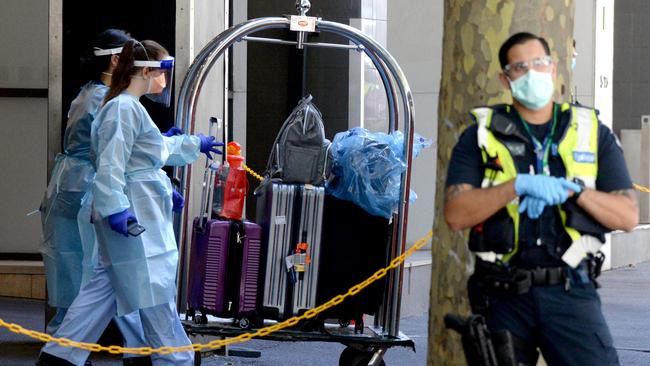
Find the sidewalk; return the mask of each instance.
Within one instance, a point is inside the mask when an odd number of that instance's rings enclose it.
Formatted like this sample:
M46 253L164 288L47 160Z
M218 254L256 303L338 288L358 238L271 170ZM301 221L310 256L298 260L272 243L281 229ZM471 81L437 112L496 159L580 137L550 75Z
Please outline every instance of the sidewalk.
M621 365L628 366L650 365L650 262L645 262L634 266L619 268L604 273L601 278L602 287L599 291L605 316L608 322L614 340L614 344L618 351Z
M650 261L635 266L616 269L604 273L599 281L603 286L600 291L604 312L609 324L622 366L650 365L650 277ZM248 359L229 357L208 357L203 360L203 365L255 365L264 366L287 365L336 365L343 346L335 343L305 342L299 343L277 342L254 340L243 346L262 351L262 357L258 359ZM389 350L386 356L387 365L426 365L427 327L427 314L418 316L405 318L402 322L401 330L416 341L417 354L405 348L397 348ZM0 366L22 366L33 365L41 346L39 342L11 333L4 329L0 329ZM6 298L0 298L0 318L8 322L17 323L29 329L39 330L43 329L43 302ZM92 356L94 365L98 366L121 365L120 358L101 354Z

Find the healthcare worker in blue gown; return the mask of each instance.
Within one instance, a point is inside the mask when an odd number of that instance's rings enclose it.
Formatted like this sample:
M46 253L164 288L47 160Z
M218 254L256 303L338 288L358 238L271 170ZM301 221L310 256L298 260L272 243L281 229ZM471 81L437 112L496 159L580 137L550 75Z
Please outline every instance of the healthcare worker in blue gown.
M57 309L55 315L48 324L46 331L50 334L55 334L64 318L69 307L78 293L81 286L89 280L97 257L94 232L89 213L82 208L82 203L90 192L95 174L90 155L91 145L91 124L110 86L111 74L117 64L122 46L130 37L121 30L109 29L100 34L93 43L94 47L87 58L82 59L84 69L92 80L85 85L71 105L64 137L64 151L56 157L56 161L41 208L43 229L43 240L41 249L46 272L49 305ZM141 347L144 343L144 337L139 314L137 312L114 319L124 338L126 347ZM149 357L134 357L137 355L125 355L124 365L150 365Z
M82 288L55 336L83 342L95 343L101 334L96 329L102 329L116 314L120 316L135 311L139 312L147 345L155 348L163 346L189 346L190 342L184 331L175 307L176 279L178 252L172 225L172 212L174 200L171 182L161 168L165 165L183 165L195 161L201 151L209 156L211 152L220 153L217 147L223 144L214 141L214 137L179 135L168 137L162 135L138 99L144 95L168 104L172 83L173 59L164 48L155 42L130 40L124 46L103 106L92 124L92 150L95 155L96 175L93 186L94 200L93 218L97 234L99 261L88 284ZM55 365L82 364L89 351L60 346L50 341L42 350L37 365ZM190 347L188 351L165 355L153 354L151 358L154 365L193 365L194 354ZM138 237L129 235L128 224L135 221L146 228Z

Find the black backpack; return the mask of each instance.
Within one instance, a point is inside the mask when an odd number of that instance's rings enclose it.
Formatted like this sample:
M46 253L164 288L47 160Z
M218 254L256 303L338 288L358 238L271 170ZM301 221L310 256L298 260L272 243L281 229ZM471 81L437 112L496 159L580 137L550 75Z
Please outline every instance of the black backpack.
M325 136L322 116L319 110L312 102L313 97L309 94L301 100L283 124L275 140L269 158L265 175L271 178L279 178L285 183L295 183L319 185L324 184L328 177L331 169L331 156L330 152L331 142Z

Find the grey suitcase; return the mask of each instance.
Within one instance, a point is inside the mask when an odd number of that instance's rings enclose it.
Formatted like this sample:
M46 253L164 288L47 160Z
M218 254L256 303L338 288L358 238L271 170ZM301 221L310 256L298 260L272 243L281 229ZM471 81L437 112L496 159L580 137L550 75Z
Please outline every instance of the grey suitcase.
M268 182L257 190L257 221L262 227L262 237L266 248L261 261L265 262L262 304L266 318L285 319L303 312L316 306L317 289L324 196L324 188L310 185L288 184L277 182Z

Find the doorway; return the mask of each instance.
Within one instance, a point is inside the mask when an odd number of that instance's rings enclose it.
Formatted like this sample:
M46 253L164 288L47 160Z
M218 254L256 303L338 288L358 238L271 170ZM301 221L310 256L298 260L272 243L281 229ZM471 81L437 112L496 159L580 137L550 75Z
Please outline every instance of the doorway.
M92 46L93 39L101 32L109 28L114 28L124 30L137 40L152 39L163 45L173 56L175 50L176 8L176 0L141 0L137 1L115 0L105 5L99 14L96 2L77 0L68 0L63 2L63 43L62 58L63 62L62 83L62 123L61 133L65 130L68 108L80 89L89 80L83 80L83 76L78 72L80 64L80 56ZM161 131L166 131L172 126L174 119L173 108L168 108L143 98L141 101Z

